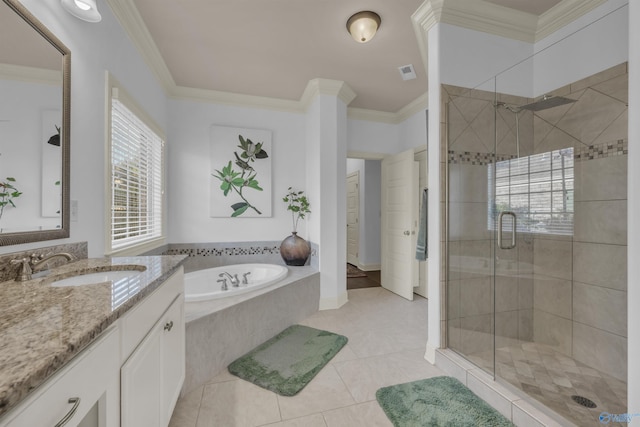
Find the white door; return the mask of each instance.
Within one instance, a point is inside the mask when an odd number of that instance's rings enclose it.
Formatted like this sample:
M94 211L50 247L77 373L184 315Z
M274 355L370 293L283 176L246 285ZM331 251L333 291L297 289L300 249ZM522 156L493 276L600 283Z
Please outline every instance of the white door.
M381 282L383 287L409 300L413 300L413 289L418 276L418 264L415 258L416 225L415 214L417 205L418 167L414 159L414 150L409 150L399 154L385 157L382 162L382 172L381 247L382 251Z
M359 172L357 171L347 176L347 262L355 266L359 266L358 254L359 250Z

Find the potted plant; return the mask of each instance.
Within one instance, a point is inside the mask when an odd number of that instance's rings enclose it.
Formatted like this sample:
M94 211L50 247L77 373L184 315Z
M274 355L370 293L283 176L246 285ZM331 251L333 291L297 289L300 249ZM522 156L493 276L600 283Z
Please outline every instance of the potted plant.
M286 196L282 199L287 205L287 210L291 211L293 226L292 234L283 240L280 247L280 252L283 259L287 265L296 266L301 266L305 265L311 251L310 246L307 241L297 235L297 226L300 219L304 219L307 214L311 213L309 202L303 191L296 191L289 187Z

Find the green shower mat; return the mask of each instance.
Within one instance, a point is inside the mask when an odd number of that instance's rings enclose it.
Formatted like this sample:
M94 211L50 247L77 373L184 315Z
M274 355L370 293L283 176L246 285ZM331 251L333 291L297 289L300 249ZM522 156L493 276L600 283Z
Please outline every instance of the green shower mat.
M284 396L291 396L295 395L306 386L325 365L332 359L347 342L347 338L341 335L300 325L293 325L230 364L228 368L230 373L264 388Z
M395 427L419 427L428 426L475 427L484 426L489 427L514 426L510 421L481 399L455 378L445 376L441 376L382 388L376 392L377 401Z

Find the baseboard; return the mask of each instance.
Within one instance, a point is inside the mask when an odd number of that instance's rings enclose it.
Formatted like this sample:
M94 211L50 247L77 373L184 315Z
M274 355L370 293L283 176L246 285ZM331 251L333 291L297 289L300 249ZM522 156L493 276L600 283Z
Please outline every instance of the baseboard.
M365 271L377 271L381 269L381 264L369 264L365 265L359 265L357 266L360 270Z
M340 295L336 297L328 298L321 298L319 304L319 310L339 309L339 308L348 302L348 295L346 291Z
M438 347L431 346L429 342L427 342L426 347L425 355L424 357L427 361L433 365L435 365L436 357L436 350Z

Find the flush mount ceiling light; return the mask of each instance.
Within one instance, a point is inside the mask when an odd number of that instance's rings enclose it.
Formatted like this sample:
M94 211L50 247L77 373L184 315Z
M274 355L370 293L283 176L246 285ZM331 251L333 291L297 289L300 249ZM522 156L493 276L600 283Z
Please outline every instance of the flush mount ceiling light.
M97 9L96 0L61 0L61 3L65 10L74 16L82 20L93 23L101 21L101 16Z
M347 29L355 41L361 43L365 43L371 40L375 35L381 24L381 18L377 13L370 11L361 11L351 16L348 20L346 24Z

